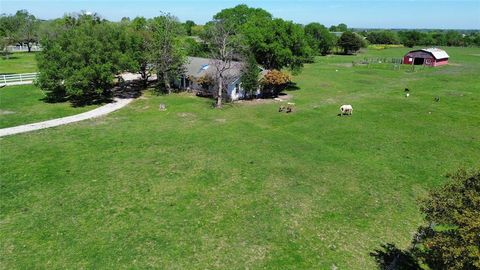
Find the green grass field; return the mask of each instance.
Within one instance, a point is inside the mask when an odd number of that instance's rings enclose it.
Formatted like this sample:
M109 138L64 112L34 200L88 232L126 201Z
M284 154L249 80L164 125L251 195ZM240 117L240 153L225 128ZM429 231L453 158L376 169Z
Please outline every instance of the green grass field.
M401 57L407 49L374 50L357 56L323 56L314 64L307 65L301 74L295 77L299 90L290 92L297 108L294 114L277 113L278 104L236 104L216 111L210 107L211 101L183 94L156 97L148 93L124 109L105 117L56 128L0 139L1 206L0 263L4 269L98 268L103 269L333 269L372 269L376 266L369 254L382 243L389 242L406 248L422 220L416 200L429 189L443 184L445 173L480 165L480 49L447 48L452 60L449 66L412 72L407 69L395 70L386 65L375 67L351 66L352 61L366 57ZM337 117L341 104L353 104L353 117ZM167 104L168 111L158 111L159 103ZM403 91L407 86L412 95L405 99ZM440 96L440 102L434 102L434 96Z
M0 57L0 75L5 74L30 73L37 72L37 67L35 57L35 53L18 52L10 55L8 59Z
M45 96L43 92L38 87L31 85L20 85L16 86L10 86L0 89L0 128L9 127L57 118L76 114L90 110L98 106L72 107L70 103L66 102L60 103L47 103L42 100Z

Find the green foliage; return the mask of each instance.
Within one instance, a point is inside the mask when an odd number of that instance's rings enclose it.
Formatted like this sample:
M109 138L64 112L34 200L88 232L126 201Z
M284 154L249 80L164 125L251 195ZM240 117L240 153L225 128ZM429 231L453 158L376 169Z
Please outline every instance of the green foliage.
M332 25L329 29L329 31L334 32L344 32L348 31L348 28L346 24L342 23L338 24L340 25L336 25L338 26Z
M241 32L241 28L248 23L252 23L265 22L272 20L272 15L263 9L259 8L251 8L244 4L240 4L232 8L224 9L212 17L216 20L220 20L224 21L227 26L231 28L237 29Z
M47 96L53 100L66 98L76 103L88 103L101 101L109 95L109 91L113 84L114 76L124 69L129 60L126 56L128 45L126 34L120 27L102 20L95 15L81 15L77 17L68 16L63 19L63 30L42 40L43 50L37 55L38 67L40 72L37 84L49 95Z
M400 32L400 36L402 43L403 44L408 47L413 47L421 44L421 41L422 35L420 32L416 31L407 31L403 32Z
M188 20L182 25L184 25L185 31L188 36L192 36L192 28L197 25L195 24L196 23L190 20Z
M171 82L183 72L184 64L186 60L186 54L180 38L184 33L184 29L176 17L169 14L165 14L154 18L149 22L149 26L152 36L152 40L150 48L149 60L154 66L158 80L157 90L161 92L166 92L171 93L172 89Z
M38 42L38 38L39 22L33 15L29 13L25 10L19 10L13 15L6 15L4 14L0 15L0 36L3 40L1 44L4 49L6 45L11 45L15 43L23 43L27 44L29 53L34 42Z
M207 58L210 56L210 52L208 46L208 45L203 42L199 42L191 37L188 37L183 40L183 44L185 48L185 52L187 56L202 57Z
M361 48L366 45L365 44L362 38L357 34L350 31L347 31L342 34L337 43L339 47L343 50L344 54L350 54L355 53Z
M367 40L372 44L399 44L400 40L396 32L386 30L384 31L375 31L367 32L366 35Z
M204 26L202 25L196 25L191 28L191 36L195 36L198 37L203 35L204 33Z
M312 62L313 51L308 44L303 28L301 26L290 21L285 21L281 19L275 19L269 23L269 27L264 29L263 30L262 36L257 36L258 33L254 30L246 34L252 51L256 56L258 62L267 69L281 69L286 67L295 70L301 68L305 62Z
M152 41L152 34L148 27L148 21L143 17L136 17L123 29L126 33L127 37L127 41L126 60L124 67L124 69L134 73L138 72L141 76L145 87L146 85L147 87L148 79L151 75L151 68L149 64L150 55L149 54Z
M449 270L480 269L480 170L468 172L464 170L460 170L454 174L449 176L450 180L447 184L440 188L430 191L427 197L421 201L420 209L425 216L425 219L429 225L420 227L412 242L413 246L405 250L401 250L390 244L381 247L385 250L377 250L371 254L377 262L381 269L419 269L417 265L427 265L428 269Z
M419 232L420 242L423 247L419 256L433 269L480 269L480 170L469 172L461 170L451 176L451 181L441 188L436 190L431 191L428 197L422 201L421 209L425 216L426 221L431 225L427 227L420 228Z
M420 46L465 46L463 47L472 46L480 46L480 32L476 31L468 33L463 33L463 34L459 31L452 30L444 31L439 30L433 31L421 32L413 30L409 31L402 31L398 32L399 37L402 44L409 47Z
M317 54L325 55L330 54L332 50L336 43L336 40L334 35L330 33L330 32L324 25L317 23L311 23L307 25L304 28L306 36L309 40L310 46L315 52Z
M267 69L281 69L283 68L298 69L302 67L304 63L312 61L313 51L310 47L307 41L304 30L301 26L290 21L285 21L281 19L273 19L272 15L262 9L251 8L245 5L240 5L230 9L225 9L213 17L216 19L220 19L224 20L226 24L232 26L241 35L245 44L254 55L258 63Z
M241 81L243 89L244 89L247 96L252 98L255 94L259 86L260 73L261 69L259 68L254 56L251 53L247 58L244 69L242 73Z

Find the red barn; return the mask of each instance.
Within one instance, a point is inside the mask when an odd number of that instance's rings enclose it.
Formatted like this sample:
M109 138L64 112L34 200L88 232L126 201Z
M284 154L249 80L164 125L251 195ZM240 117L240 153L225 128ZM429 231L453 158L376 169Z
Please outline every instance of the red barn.
M439 66L444 65L448 63L449 56L444 50L437 48L427 48L429 49L424 49L411 51L404 56L403 63L408 64L434 66Z

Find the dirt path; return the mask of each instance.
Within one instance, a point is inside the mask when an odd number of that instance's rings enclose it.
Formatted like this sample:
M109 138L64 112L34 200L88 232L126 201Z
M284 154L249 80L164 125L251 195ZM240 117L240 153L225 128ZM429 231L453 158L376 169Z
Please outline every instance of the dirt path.
M46 121L29 124L6 128L0 129L0 137L33 131L53 127L69 124L106 115L122 108L129 104L134 98L129 98L123 99L115 98L113 103L110 103L90 111L75 115Z

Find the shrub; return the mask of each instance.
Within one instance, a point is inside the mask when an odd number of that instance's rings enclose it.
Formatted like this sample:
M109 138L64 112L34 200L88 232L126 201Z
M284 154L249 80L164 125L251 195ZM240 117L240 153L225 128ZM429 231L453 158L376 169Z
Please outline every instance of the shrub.
M286 88L291 82L291 75L287 73L277 70L269 70L264 76L261 81L262 87L263 85L262 91L262 95L267 97L274 96L278 96L278 94Z

